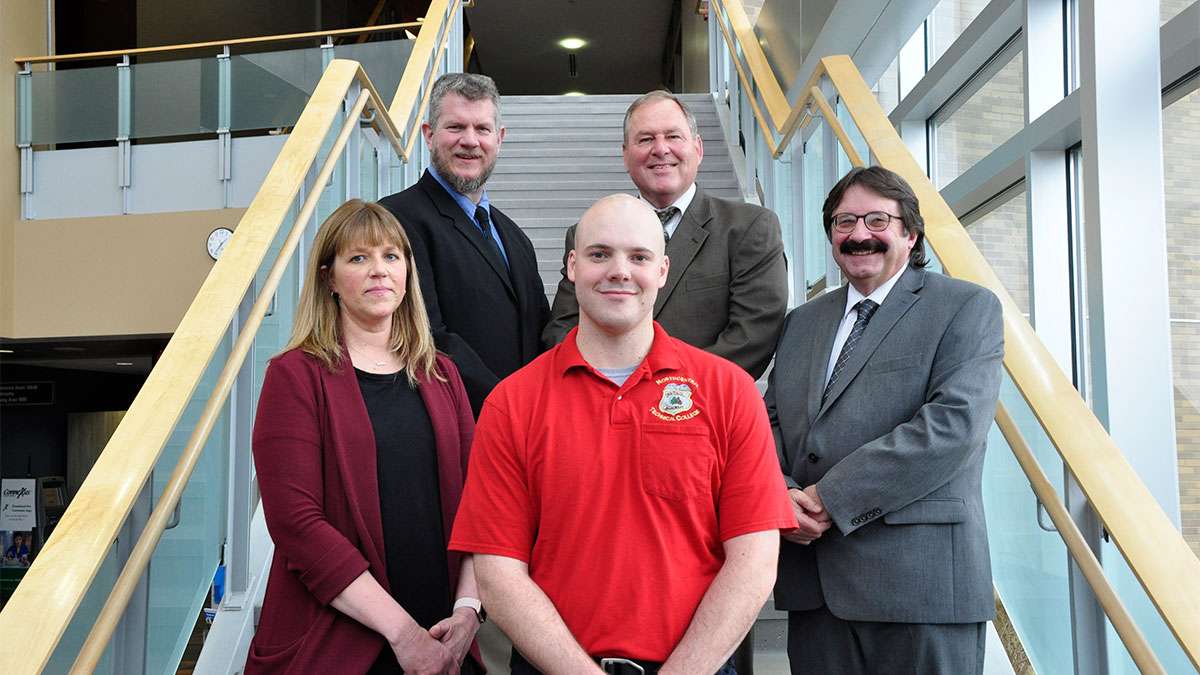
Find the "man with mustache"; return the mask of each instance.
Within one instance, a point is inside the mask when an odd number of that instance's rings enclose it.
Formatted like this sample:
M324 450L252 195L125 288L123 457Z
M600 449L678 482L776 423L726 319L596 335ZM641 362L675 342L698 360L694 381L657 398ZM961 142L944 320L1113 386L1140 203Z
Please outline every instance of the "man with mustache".
M772 211L753 204L710 196L695 181L705 150L694 115L680 99L663 89L643 94L628 107L625 117L622 156L627 170L642 199L656 210L667 238L666 252L672 261L670 274L654 308L654 317L673 337L733 361L756 379L762 375L770 361L787 306L788 285L779 220ZM565 271L565 258L574 246L574 227L567 232L562 277L555 297L551 320L542 334L548 345L558 343L578 321L578 308L572 284Z
M651 318L657 294L667 281L669 265L659 220L645 202L624 194L602 198L583 215L566 267L581 309L579 324L563 342L497 386L480 415L464 493L449 548L473 554L482 601L497 624L514 640L512 675L608 673L679 675L732 675L728 657L757 616L773 582L780 530L796 526L774 458L769 423L752 379L735 365L673 338Z
M916 196L903 178L881 167L853 169L834 186L823 206L823 218L835 261L849 283L792 311L785 321L765 399L780 461L800 528L783 534L775 606L789 612L788 652L792 673L842 673L848 675L893 672L961 674L982 673L986 622L995 615L981 486L984 452L998 394L1003 346L1002 307L991 291L925 270L924 227Z
M395 215L409 236L431 327L440 349L448 353L458 366L476 415L495 384L534 358L541 351L540 333L548 318L549 311L532 243L513 221L490 203L484 186L493 170L505 132L500 119L500 98L493 79L479 74L451 73L438 78L432 89L423 135L433 163L416 184L379 202Z

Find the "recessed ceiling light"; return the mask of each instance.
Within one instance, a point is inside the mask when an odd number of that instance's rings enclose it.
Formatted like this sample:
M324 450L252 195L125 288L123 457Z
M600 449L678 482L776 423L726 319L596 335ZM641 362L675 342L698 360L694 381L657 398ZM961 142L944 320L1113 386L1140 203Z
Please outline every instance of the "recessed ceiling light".
M0 353L5 354L10 354L14 353L13 350L0 348Z
M579 38L572 37L562 39L558 42L559 46L569 50L577 50L587 45L587 42Z
M569 91L571 92L567 92L563 95L568 96L582 96L586 95L582 92L578 91Z
M133 366L133 362L123 361L118 361L114 363L116 364L114 365L121 366Z

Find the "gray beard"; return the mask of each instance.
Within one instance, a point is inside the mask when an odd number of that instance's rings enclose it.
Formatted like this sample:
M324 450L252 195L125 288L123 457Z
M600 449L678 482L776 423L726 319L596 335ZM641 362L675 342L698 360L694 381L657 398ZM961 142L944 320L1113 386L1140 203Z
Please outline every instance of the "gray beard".
M437 150L432 151L432 162L438 174L458 192L464 195L470 194L482 188L491 175L495 165L495 161L484 167L479 177L472 179L466 179L454 173L443 155Z

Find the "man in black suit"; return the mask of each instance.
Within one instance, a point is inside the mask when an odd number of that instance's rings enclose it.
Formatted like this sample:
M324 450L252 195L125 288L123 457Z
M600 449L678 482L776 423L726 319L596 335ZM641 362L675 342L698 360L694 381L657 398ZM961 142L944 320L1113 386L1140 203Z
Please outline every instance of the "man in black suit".
M414 186L379 201L397 217L410 239L430 322L439 348L448 353L459 367L476 416L489 392L497 383L541 352L540 333L550 314L531 241L514 222L490 204L484 186L493 169L506 130L500 123L500 98L492 78L478 74L449 73L434 83L423 133L433 164Z

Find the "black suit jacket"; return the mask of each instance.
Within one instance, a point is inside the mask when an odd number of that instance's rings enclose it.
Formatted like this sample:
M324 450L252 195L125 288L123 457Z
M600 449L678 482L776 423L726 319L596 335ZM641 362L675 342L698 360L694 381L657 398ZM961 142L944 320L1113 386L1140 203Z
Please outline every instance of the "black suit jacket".
M490 210L491 220L503 241L510 269L489 252L482 234L442 185L427 171L414 186L379 201L397 217L411 241L424 302L438 347L450 355L460 370L476 417L486 396L497 383L541 353L540 333L550 314L532 243L514 222L493 206Z

